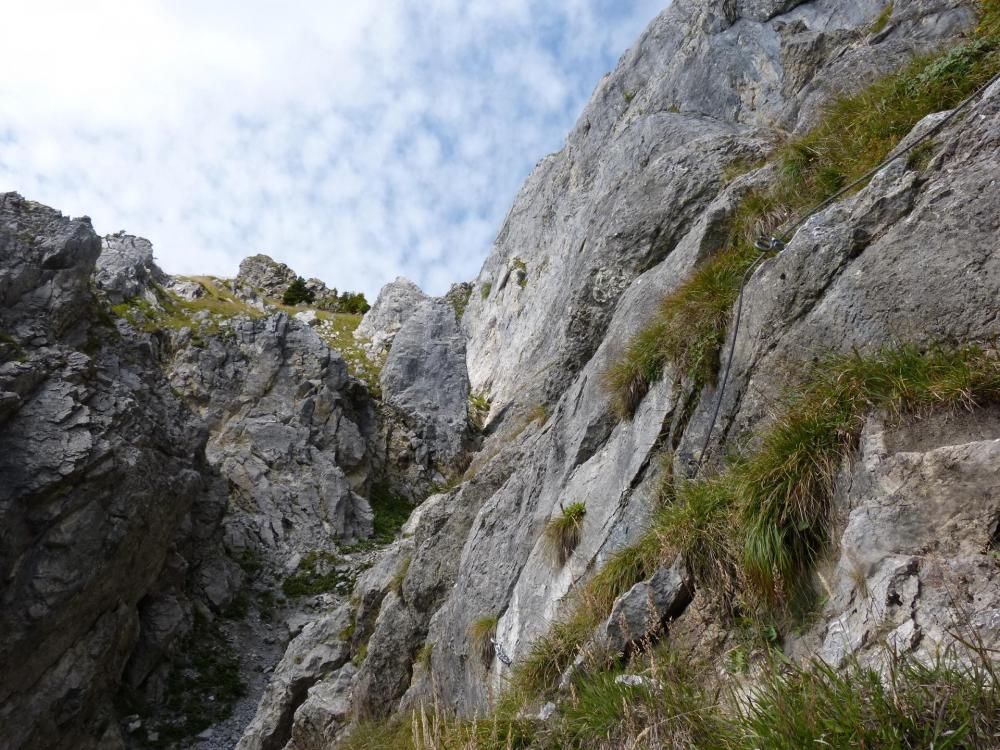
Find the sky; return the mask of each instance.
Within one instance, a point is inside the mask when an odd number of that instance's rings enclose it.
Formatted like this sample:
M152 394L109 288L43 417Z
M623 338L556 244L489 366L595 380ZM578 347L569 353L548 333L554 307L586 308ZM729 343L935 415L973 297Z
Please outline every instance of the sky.
M33 0L5 6L0 46L0 191L14 190L73 216L90 215L99 235L123 230L151 239L158 263L170 273L234 276L241 258L261 251L341 290L361 290L372 299L382 285L403 274L434 294L476 276L520 184L541 157L559 149L591 92L668 0L92 0Z

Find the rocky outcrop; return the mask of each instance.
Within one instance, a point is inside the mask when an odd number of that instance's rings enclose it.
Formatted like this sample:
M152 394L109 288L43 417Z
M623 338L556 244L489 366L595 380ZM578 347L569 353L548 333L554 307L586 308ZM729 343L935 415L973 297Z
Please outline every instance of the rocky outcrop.
M291 283L296 280L297 275L288 265L276 261L269 256L262 254L258 254L244 259L240 264L234 287L248 302L263 297L280 302ZM311 305L319 309L338 310L338 290L328 288L324 282L316 278L309 278L304 284L313 297Z
M979 640L989 650L1000 644L1000 569L995 562L1000 515L1000 481L996 469L1000 455L1000 412L994 409L979 412L939 415L929 422L890 427L873 420L865 431L858 461L843 474L838 489L839 540L833 560L822 574L829 590L819 624L790 644L789 651L818 657L838 666L850 658L879 659L885 644L896 651L933 657L957 638Z
M0 509L4 530L0 544L0 579L3 583L0 613L0 735L8 748L93 748L101 735L110 743L119 733L110 704L138 638L157 638L141 626L140 604L158 578L184 524L197 523L198 509L212 506L218 497L202 452L206 434L181 401L173 395L146 341L123 329L116 330L101 313L89 286L102 245L87 219L71 219L12 193L0 197L0 327L13 348L0 365L0 386L6 407L0 422ZM130 294L137 280L114 259L100 268L116 294ZM116 255L135 251L144 269L153 274L146 247L131 245L119 236L107 240Z
M153 289L154 285L167 283L167 277L154 261L152 243L145 239L120 232L103 238L101 252L97 259L94 282L113 304L120 304Z
M285 264L274 261L271 257L263 254L257 254L241 261L235 281L238 286L246 287L263 295L279 300L297 276L293 270Z
M774 420L774 402L819 351L846 353L893 344L992 341L999 335L996 174L1000 174L1000 83L935 138L928 163L896 160L862 189L809 218L779 255L765 260L750 279L732 361L726 394L669 369L626 422L613 414L601 376L664 298L725 246L742 201L774 180L774 167L752 168L782 137L808 129L833 90L856 86L955 36L973 22L974 3L958 0L674 0L599 86L561 152L542 160L519 194L476 281L435 300L402 278L385 288L356 335L381 362L381 404L374 403L330 344L331 323L315 310L291 317L266 307L295 276L263 255L247 260L234 287L158 278L147 243L120 234L106 240L97 285L117 305L142 297L111 339L94 335L100 320L86 283L99 247L90 227L9 195L1 205L0 465L6 481L0 496L4 522L0 724L21 746L86 747L118 735L107 701L120 681L146 691L194 614L222 609L242 577L223 551L264 550L273 575L289 574L313 551L325 550L324 571L340 566L333 543L363 538L373 529L367 494L375 478L394 483L420 504L396 540L367 560L351 601L333 591L292 617L291 642L240 741L240 748L307 750L331 745L360 717L383 717L433 700L463 716L482 715L576 590L647 529L651 518L701 457L710 472ZM874 659L884 639L901 652L931 654L960 630L995 646L1000 603L997 569L1000 421L994 409L974 409L913 422L875 414L836 481L831 552L818 571L827 596L814 621L783 644L792 658ZM699 654L718 659L733 638L680 559L624 592L597 626L590 645L627 657L651 640L684 637ZM545 529L570 503L584 505L578 541L565 556L553 556ZM492 661L469 635L478 622L496 623ZM490 417L470 434L469 395ZM187 303L166 305L151 285L162 283ZM700 455L717 404L720 412L706 457Z
M350 657L349 649L341 635L350 624L349 607L342 607L336 611L307 624L299 635L293 639L277 667L258 708L257 714L237 746L237 750L281 750L290 739L294 712L305 701L310 689L322 678L342 668ZM332 690L336 694L339 682L333 681L321 690L326 698ZM345 680L353 670L348 664L348 675L340 675ZM319 696L315 696L312 706L319 702ZM330 704L324 701L328 711ZM346 723L340 716L340 724ZM336 723L331 729L336 730Z
M640 581L616 600L606 621L598 629L596 634L598 646L611 653L627 655L630 651L662 636L663 629L670 620L680 615L691 601L692 585L683 560L678 558L672 566L659 568L647 581Z
M210 428L207 458L228 481L235 510L226 521L229 544L303 552L330 547L332 539L357 540L371 535L372 515L367 500L374 416L363 388L349 376L344 360L329 348L311 327L280 313L264 318L239 317L227 322L221 335L203 337L198 346L182 331L175 343L177 350L169 365L170 383L191 403Z
M478 279L466 315L472 391L490 395L495 415L513 403L527 408L558 399L605 339L618 300L640 274L664 260L718 192L726 165L758 162L777 132L797 132L813 123L820 105L846 86L860 86L873 75L896 69L916 52L931 48L973 23L975 3L950 0L913 0L895 3L891 23L875 38L869 28L886 4L881 0L713 3L702 0L678 0L659 16L597 88L561 151L541 161L520 191Z
M468 402L470 393L466 364L465 338L458 324L452 306L443 300L427 300L418 305L398 331L380 377L384 403L396 412L414 432L421 445L416 448L417 463L446 467L455 464L464 451L468 430Z
M372 307L365 315L354 334L376 356L384 355L389 349L396 334L414 311L430 298L422 292L418 286L404 277L399 278L383 287Z

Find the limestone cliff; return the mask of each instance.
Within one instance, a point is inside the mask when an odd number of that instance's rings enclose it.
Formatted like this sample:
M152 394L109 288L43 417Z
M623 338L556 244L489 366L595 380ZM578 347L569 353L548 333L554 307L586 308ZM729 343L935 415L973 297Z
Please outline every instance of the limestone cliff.
M399 278L384 289L361 323L324 307L324 283L310 280L318 303L293 309L279 304L295 272L265 256L252 256L233 280L168 277L143 239L120 234L99 239L86 219L69 219L13 194L0 197L0 737L12 748L234 747L242 750L320 750L359 729L359 719L387 720L433 704L448 716L486 716L560 625L577 628L547 665L546 686L518 706L520 718L540 725L564 709L591 652L611 654L621 669L653 642L675 644L741 689L752 680L754 654L738 630L757 604L747 588L763 579L773 600L787 597L789 584L820 589L807 614L775 618L766 642L802 664L816 656L835 666L894 650L923 656L954 640L956 628L996 648L1000 617L1000 84L991 85L957 118L857 189L807 218L779 252L742 257L739 233L779 233L822 191L812 166L830 144L808 140L831 116L830 103L877 86L916 59L929 66L900 81L915 105L871 148L902 148L942 121L933 104L954 103L994 71L999 41L974 30L984 6L974 0L674 0L600 83L560 151L539 163L521 189L475 282L455 286L444 299ZM875 394L858 387L828 437L841 452L823 453L818 531L803 544L808 563L743 574L712 538L655 537L665 511L683 506L696 472L724 489L732 471L750 465L817 373L890 353L976 352L956 367L988 384L979 392L926 379L932 392L920 409L901 374ZM617 402L611 376L639 341L700 335L704 321L664 317L695 280L722 300L717 329L687 358L664 355L661 346ZM781 545L815 531L806 516L774 525ZM232 709L197 718L194 704L225 696ZM586 597L611 569L620 578L600 602ZM738 332L732 324L737 282L749 267ZM950 97L920 99L921 88L944 76ZM197 642L208 643L212 659L184 659ZM184 703L170 687L180 685L199 699Z

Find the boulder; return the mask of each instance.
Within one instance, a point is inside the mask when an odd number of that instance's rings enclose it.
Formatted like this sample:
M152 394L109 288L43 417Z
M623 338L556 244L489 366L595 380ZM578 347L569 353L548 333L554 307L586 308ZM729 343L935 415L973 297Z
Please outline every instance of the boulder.
M389 349L396 334L405 322L421 304L431 299L422 292L418 286L404 277L400 277L383 287L371 309L365 314L354 335L375 356L384 355Z

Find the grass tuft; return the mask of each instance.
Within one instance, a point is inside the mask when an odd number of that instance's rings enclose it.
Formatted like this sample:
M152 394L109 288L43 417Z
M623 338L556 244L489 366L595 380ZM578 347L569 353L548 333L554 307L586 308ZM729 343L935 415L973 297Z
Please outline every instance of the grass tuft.
M477 654L483 666L488 669L492 663L495 655L495 647L493 643L496 637L498 621L497 616L486 616L477 620L470 625L468 633L473 652Z
M408 573L413 558L407 555L402 561L398 569L389 583L389 590L397 594L401 593L402 587Z
M561 508L560 513L549 520L545 528L545 540L555 562L560 566L566 563L579 543L582 534L583 520L586 514L586 508L583 503L575 502Z

